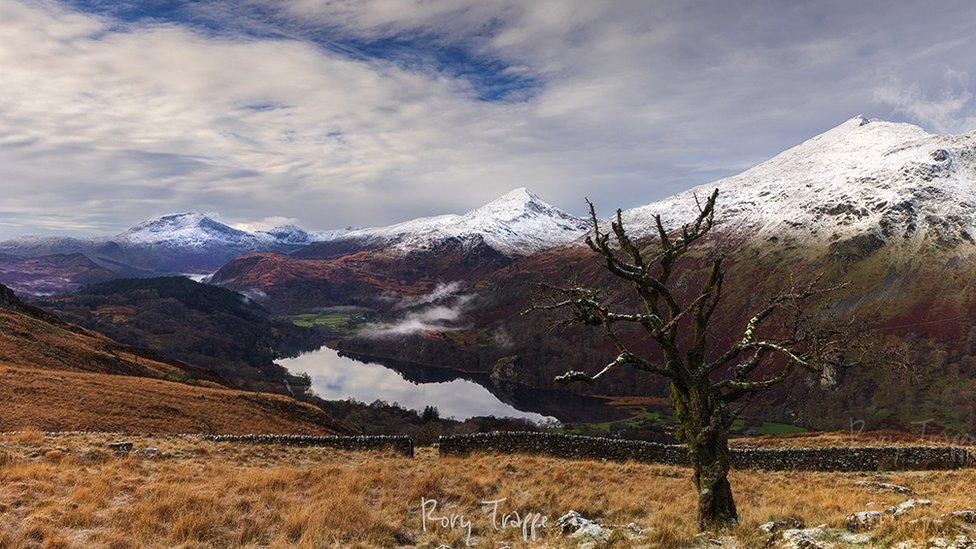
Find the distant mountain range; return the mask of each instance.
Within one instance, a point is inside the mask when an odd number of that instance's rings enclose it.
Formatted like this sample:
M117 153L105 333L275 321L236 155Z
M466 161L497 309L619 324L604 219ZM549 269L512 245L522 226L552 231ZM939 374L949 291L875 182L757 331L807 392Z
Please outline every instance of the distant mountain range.
M427 291L441 282L487 275L519 258L547 250L580 243L590 223L552 206L525 188L518 188L483 206L462 215L446 215L421 218L385 227L355 230L329 240L312 243L288 255L267 253L245 255L225 265L212 275L212 282L230 287L255 297L273 309L290 311L319 306L350 304L384 307L390 295L416 295Z
M0 281L23 293L46 294L68 291L87 283L104 281L122 277L140 277L187 273L208 274L233 258L254 251L290 252L316 241L335 238L347 233L348 229L314 233L293 225L285 225L262 231L248 232L231 227L200 213L189 212L162 216L145 221L113 237L87 238L29 235L0 242Z
M53 293L72 290L82 284L122 277L139 277L170 273L211 273L231 260L252 252L295 253L297 257L307 259L341 256L353 251L387 249L403 254L421 251L435 251L446 246L470 251L483 248L504 256L524 255L579 240L586 227L586 222L543 202L539 197L521 187L482 207L462 215L447 215L417 219L385 227L366 229L340 229L313 233L294 225L285 225L262 231L248 232L221 223L203 214L191 212L166 215L148 220L111 238L83 238L30 235L0 242L0 280L19 291L29 293ZM73 271L64 269L64 255L88 260L92 265ZM29 263L29 271L21 270Z
M321 258L335 255L334 250L391 248L402 253L435 248L448 241L485 245L496 251L509 256L524 255L578 241L588 226L587 222L548 204L526 188L518 188L481 207L461 215L452 214L420 218L384 227L355 230L321 242L314 243L295 256L309 258Z

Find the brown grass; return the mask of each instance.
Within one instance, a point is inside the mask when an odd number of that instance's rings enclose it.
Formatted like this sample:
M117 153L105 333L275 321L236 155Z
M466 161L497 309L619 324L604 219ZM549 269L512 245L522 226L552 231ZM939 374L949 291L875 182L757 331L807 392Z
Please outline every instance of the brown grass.
M730 444L735 446L786 447L838 447L893 446L973 446L973 441L968 438L938 435L924 435L884 430L859 432L853 431L813 432L784 435L767 435L747 437L737 437L730 440Z
M7 310L0 310L0 363L42 369L80 371L97 373L124 374L154 377L181 376L187 373L175 364L137 355L133 351L101 335L70 324L54 322Z
M99 431L177 433L190 432L248 433L263 432L322 434L341 433L345 430L318 407L279 395L200 386L140 377L10 367L0 363L0 400L3 404L0 416L0 432L30 429L37 431L89 430Z
M694 503L687 470L669 466L560 460L540 457L484 455L461 458L440 458L434 449L421 448L414 460L381 453L354 453L325 449L206 442L196 438L133 438L137 450L127 457L106 450L107 435L0 436L0 452L7 456L0 466L0 547L272 546L377 546L461 544L462 533L438 528L421 532L420 498L436 498L445 511L463 513L473 520L478 546L494 547L497 541L522 546L518 530L494 530L478 501L507 498L502 510L539 511L553 521L571 508L605 524L637 523L646 531L645 547L673 547L687 544L694 538ZM916 496L933 498L938 503L882 525L879 531L885 544L905 539L926 539L951 527L936 521L943 513L972 506L976 471L894 473L881 475L735 472L732 477L743 523L731 533L746 547L761 546L767 541L756 525L778 516L795 515L810 525L842 526L847 514L899 503L907 497L853 485L856 479L876 478L913 487ZM551 528L542 531L542 542L557 546L567 545L567 540ZM161 452L152 458L137 451L150 445ZM615 546L627 547L630 542L620 539Z
M231 390L209 379L207 372L198 384L181 383L192 380L200 371L181 363L164 362L142 355L103 336L75 326L45 317L0 309L0 401L3 407L0 416L0 431L31 429L42 431L78 430L171 433L190 432L205 433L210 432L231 433L264 432L319 434L345 433L349 430L317 407L282 395Z

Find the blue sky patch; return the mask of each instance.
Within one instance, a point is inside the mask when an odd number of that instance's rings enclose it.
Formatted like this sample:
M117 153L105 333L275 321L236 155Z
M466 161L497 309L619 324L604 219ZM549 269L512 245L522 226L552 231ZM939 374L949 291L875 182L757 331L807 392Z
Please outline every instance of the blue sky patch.
M120 22L119 31L127 25L167 24L183 26L208 35L257 39L293 39L313 43L326 50L358 60L380 60L394 64L408 70L431 71L466 81L477 99L484 101L516 102L530 100L543 85L539 78L513 71L511 64L500 58L489 56L476 49L502 25L488 25L483 32L465 37L465 42L451 42L448 38L427 31L376 37L357 36L347 29L322 25L312 25L307 22L285 17L267 5L247 5L218 2L201 3L182 0L119 1L97 0L65 0L66 4L79 11L114 18Z

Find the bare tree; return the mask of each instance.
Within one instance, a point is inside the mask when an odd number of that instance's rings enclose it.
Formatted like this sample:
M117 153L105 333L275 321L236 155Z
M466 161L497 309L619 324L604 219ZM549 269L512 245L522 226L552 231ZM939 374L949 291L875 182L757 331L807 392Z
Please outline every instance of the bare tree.
M801 287L791 283L788 289L774 296L747 321L734 342L718 350L708 331L721 299L725 274L722 256L711 261L697 293L679 288L673 277L677 261L712 229L718 189L702 204L695 198L699 213L693 221L674 231L667 231L659 215L655 216L657 235L652 244L642 249L629 238L618 209L611 227L616 243L611 245L611 234L601 232L594 206L589 202L593 233L585 239L606 270L631 284L640 305L635 312L612 311L600 290L580 286L564 287L544 284L531 310L568 309L572 314L569 321L601 328L619 354L594 375L572 370L555 378L560 382L596 382L623 365L662 376L668 381L670 397L678 424L676 435L687 447L693 471L693 483L699 496L698 521L700 530L718 529L737 522L737 512L728 478L730 459L728 444L730 426L752 396L783 381L797 369L820 373L844 360L841 350L848 333L845 326L824 322L824 311L813 304L815 299L840 287L822 287L819 277ZM626 325L635 326L640 334L653 340L655 352L642 355L631 351L623 334Z

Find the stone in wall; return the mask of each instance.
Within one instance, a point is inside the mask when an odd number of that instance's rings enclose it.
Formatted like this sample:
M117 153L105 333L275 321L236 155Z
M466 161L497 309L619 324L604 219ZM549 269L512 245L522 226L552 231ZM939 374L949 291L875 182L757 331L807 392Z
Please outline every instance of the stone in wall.
M817 448L763 448L735 447L731 449L732 467L741 469L838 471L918 470L951 469L976 466L974 455L966 448L938 446L921 446L917 447L839 447ZM687 465L689 460L684 446L651 442L534 432L494 432L440 437L440 455L466 455L473 452L527 453L577 459L633 460L644 462L680 465Z

